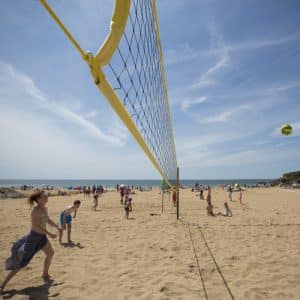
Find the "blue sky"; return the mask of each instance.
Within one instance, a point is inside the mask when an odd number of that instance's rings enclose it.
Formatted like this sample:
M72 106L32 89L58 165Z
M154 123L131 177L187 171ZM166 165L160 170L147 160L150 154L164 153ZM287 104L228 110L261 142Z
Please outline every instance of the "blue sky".
M274 1L245 0L241 1L233 0L220 1L208 0L187 1L179 0L161 0L157 2L163 50L175 136L176 151L182 178L190 179L243 178L275 178L287 171L300 169L300 20L299 16L300 2L296 0ZM0 178L96 178L110 179L119 178L154 179L160 177L94 85L86 65L72 46L36 0L3 0L0 4L0 115ZM84 49L95 53L105 39L108 29L114 1L82 0L65 1L49 0L49 2ZM279 134L279 127L286 122L293 125L294 133L287 138Z

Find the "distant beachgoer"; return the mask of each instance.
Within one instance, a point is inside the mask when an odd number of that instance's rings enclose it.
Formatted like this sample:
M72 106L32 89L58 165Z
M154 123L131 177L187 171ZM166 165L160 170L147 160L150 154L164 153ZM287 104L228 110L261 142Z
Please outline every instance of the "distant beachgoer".
M213 206L211 202L211 189L209 185L208 187L208 193L206 198L207 204L207 214L212 216L214 215L213 210Z
M243 204L242 201L243 194L242 196L242 189L239 194L238 201L239 199L240 204Z
M175 190L174 190L172 194L172 199L173 205L175 208L177 201L177 194Z
M203 190L201 187L200 192L200 194L199 195L201 200L204 200Z
M21 269L28 265L28 264L36 253L41 249L46 255L42 276L45 279L50 278L49 269L54 252L50 242L47 238L47 234L51 238L56 238L58 234L54 234L47 231L46 226L48 224L60 231L59 227L48 215L46 205L48 201L48 196L42 191L37 191L28 198L28 201L31 207L36 203L31 213L31 231L25 236L13 244L11 251L11 256L6 261L5 268L10 271L0 286L0 293L2 293L7 284Z
M81 203L80 200L75 200L73 204L65 208L64 211L61 212L60 217L60 221L61 229L59 237L59 242L62 243L63 229L64 231L67 227L67 231L68 243L71 243L71 229L72 215L70 215L74 212L73 218L75 218L77 213L78 208L79 208Z
M221 215L225 217L232 217L232 213L230 208L229 207L227 202L225 202L224 205L224 213L219 212L217 215Z
M128 199L129 203L129 211L132 212L132 198L129 197Z
M123 200L125 193L125 187L121 187L120 190L120 195L121 199L120 197L120 203L123 204Z
M232 187L233 186L229 185L228 190L228 196L230 201L234 201L232 199L232 191L233 193Z
M87 195L89 198L91 191L91 190L90 186L88 186L87 191Z
M100 194L98 190L95 190L94 194L93 195L94 199L94 203L93 207L95 211L96 211L98 204L98 199Z
M129 199L130 199L126 194L124 204L125 216L128 220L130 209L130 204L131 206Z
M98 190L99 190L100 195L102 195L104 193L104 189L102 185L100 185Z

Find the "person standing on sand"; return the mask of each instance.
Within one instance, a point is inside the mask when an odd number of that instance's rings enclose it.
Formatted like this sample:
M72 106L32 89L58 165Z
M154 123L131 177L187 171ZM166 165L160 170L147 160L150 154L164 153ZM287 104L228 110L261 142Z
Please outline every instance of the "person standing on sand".
M93 207L95 211L97 210L98 202L99 194L100 194L98 190L95 190L93 197L94 197L94 206Z
M174 190L172 194L172 198L173 206L176 207L177 199L177 194L175 190Z
M233 186L229 185L228 190L228 196L230 201L234 201L232 199L232 187Z
M126 194L124 204L125 216L128 220L129 216L129 213L131 204L130 201L131 203L131 198L129 198Z
M121 185L120 188L120 203L123 204L123 199L125 195L125 187Z
M211 188L212 187L208 186L208 193L206 198L207 204L207 214L213 216L214 216L212 203L211 202Z
M239 195L238 199L241 205L242 203L243 205L242 200L243 194L242 196L242 191L241 189Z
M75 200L73 204L73 205L66 207L64 211L61 212L60 216L60 220L61 230L59 236L59 242L62 243L63 230L67 229L68 243L71 243L71 226L72 218L71 214L74 212L73 218L77 217L76 216L77 210L80 206L81 203L80 200Z
M1 294L7 284L21 269L28 265L28 264L36 253L41 249L46 255L42 276L45 280L50 278L49 269L54 252L50 242L47 237L47 235L51 238L56 238L58 234L54 234L47 231L46 226L48 224L60 231L59 226L49 218L46 206L49 197L42 191L37 191L28 198L28 201L31 207L36 203L31 213L31 231L25 236L13 244L11 251L11 256L6 261L5 268L10 271L0 286L0 292Z
M199 193L200 200L204 200L203 191L202 187L200 190L200 195Z

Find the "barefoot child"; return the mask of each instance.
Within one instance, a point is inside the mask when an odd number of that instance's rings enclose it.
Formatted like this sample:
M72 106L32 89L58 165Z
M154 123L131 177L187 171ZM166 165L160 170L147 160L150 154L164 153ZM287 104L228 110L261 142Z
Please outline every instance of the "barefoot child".
M64 211L60 213L60 221L61 229L59 237L59 242L62 243L63 230L67 229L68 243L71 243L71 226L72 218L71 214L74 212L73 218L77 217L76 216L77 210L80 206L81 203L80 200L76 200L73 204L74 205L66 207Z
M128 220L130 208L131 205L129 199L130 199L126 194L124 204L125 216Z
M94 199L94 203L93 207L96 212L98 204L98 199L100 194L98 190L97 189L94 193L94 197L93 195Z
M36 253L41 249L46 255L42 276L45 280L50 277L48 272L54 252L50 242L47 237L47 235L51 238L56 238L58 234L54 234L47 231L46 226L48 224L60 231L59 227L49 218L46 206L49 197L42 191L37 191L29 197L28 201L31 207L36 203L31 213L31 231L25 236L13 244L11 251L11 256L6 261L5 268L10 271L0 286L0 293L2 293L7 283L23 268L28 265L28 264Z

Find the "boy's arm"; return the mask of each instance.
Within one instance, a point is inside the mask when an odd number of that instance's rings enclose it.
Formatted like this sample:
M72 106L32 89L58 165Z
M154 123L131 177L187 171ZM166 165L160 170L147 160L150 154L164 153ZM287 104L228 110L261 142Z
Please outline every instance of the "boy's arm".
M76 217L77 209L75 209L74 212L73 218L75 218Z
M47 223L53 227L54 227L58 230L60 230L59 226L51 219L48 217L48 222Z

